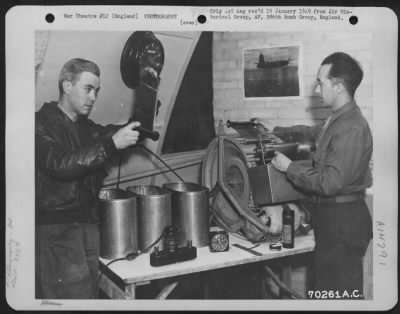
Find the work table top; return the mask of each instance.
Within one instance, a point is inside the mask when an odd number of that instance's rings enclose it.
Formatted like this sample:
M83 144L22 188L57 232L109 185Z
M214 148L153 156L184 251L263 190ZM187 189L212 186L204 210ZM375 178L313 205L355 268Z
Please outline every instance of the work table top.
M209 246L197 248L197 258L191 260L168 265L155 267L150 265L150 253L142 254L135 259L130 261L124 260L118 261L110 265L109 269L122 280L125 284L129 284L176 276L226 267L275 259L279 258L313 251L315 246L314 236L311 231L309 234L295 237L295 247L291 249L282 248L282 251L272 251L269 247L270 243L261 243L258 247L252 248L263 255L257 256L249 252L231 245L236 243L248 248L254 247L254 244L233 234L230 234L230 246L228 251L214 253L209 251ZM100 262L105 265L111 261L106 259L100 258Z

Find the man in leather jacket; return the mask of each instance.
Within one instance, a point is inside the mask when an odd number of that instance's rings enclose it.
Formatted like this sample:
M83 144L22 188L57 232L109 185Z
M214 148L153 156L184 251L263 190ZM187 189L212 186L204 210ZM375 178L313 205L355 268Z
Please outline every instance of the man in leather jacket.
M302 133L304 138L316 143L316 151L312 160L300 161L292 161L283 154L277 153L271 163L278 169L285 173L289 181L309 195L309 200L304 203L312 211L316 244L315 257L315 288L307 297L316 297L323 295L333 298L363 298L363 272L362 259L372 236L372 225L371 216L364 200L364 190L372 185L372 177L369 165L371 159L373 147L371 131L354 99L354 94L362 79L363 73L357 61L347 54L339 52L326 57L322 63L317 76L317 93L321 96L325 106L331 107L332 113L324 124L313 126L276 127L273 131L296 131Z
M95 63L82 59L72 59L63 66L59 78L59 86L60 96L58 102L45 103L36 114L35 133L35 177L36 191L35 195L36 225L36 297L50 299L84 299L95 298L97 294L96 279L98 271L99 246L98 213L98 195L105 173L105 164L119 151L137 143L140 132L133 130L141 124L137 121L123 126L110 125L105 127L95 123L88 118L97 98L100 87L100 70Z

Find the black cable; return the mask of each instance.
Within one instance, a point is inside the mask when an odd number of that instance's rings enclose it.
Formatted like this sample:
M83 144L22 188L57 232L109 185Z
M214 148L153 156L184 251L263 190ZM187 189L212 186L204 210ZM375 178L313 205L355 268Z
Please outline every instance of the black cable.
M126 255L128 256L117 258L111 261L104 266L104 269L108 268L109 266L115 262L125 260L132 260L138 256L138 254L136 253L130 253ZM100 279L104 272L103 269L100 269L99 272L96 282L95 288L98 289L98 287Z
M116 185L116 189L119 189L120 177L121 166L122 162L123 150L122 150L119 155L118 170L117 181Z
M172 172L183 182L185 182L169 165L163 161L160 157L145 146L142 144L138 144L138 146L140 146L150 153L152 155L155 157L161 162Z
M165 234L165 232L166 228L165 228L158 238L151 244L147 247L141 252L139 251L138 253L134 252L127 254L125 257L117 258L111 261L104 266L104 269L108 268L109 266L115 262L119 261L126 260L130 261L134 259L140 255L147 252L150 248L159 242ZM104 272L103 270L100 270L98 277L96 281L96 287L98 288L99 281Z
M127 258L128 257L123 257L121 258L117 258L111 261L104 266L107 267L108 267L115 262L123 260L126 260Z
M166 228L165 228L158 238L151 244L142 251L142 253L147 253L149 249L159 242L165 234L165 232Z
M139 144L137 145L142 147L164 164L168 169L172 172L183 182L185 182L177 173L156 154L150 150L145 146L141 144ZM116 189L119 189L120 179L121 167L123 154L123 150L122 150L119 155L118 168L117 180L116 185Z

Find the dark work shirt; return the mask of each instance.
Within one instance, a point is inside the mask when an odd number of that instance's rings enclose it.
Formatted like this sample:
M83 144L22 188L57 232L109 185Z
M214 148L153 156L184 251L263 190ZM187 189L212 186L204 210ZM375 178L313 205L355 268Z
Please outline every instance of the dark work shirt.
M314 142L318 140L316 144L317 148L312 160L302 161L292 161L289 166L286 173L287 177L291 182L305 191L313 195L328 196L335 196L361 192L372 185L372 177L369 165L372 156L373 146L371 131L366 120L362 114L360 109L353 100L332 114L328 125L326 131L322 137L318 138L324 125L320 124L315 126L296 126L289 128L276 127L273 131L294 131L301 132L305 138Z

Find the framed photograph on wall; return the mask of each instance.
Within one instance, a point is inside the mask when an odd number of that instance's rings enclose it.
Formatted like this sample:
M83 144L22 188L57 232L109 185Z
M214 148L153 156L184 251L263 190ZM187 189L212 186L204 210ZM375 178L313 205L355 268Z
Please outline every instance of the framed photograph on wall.
M244 98L297 98L302 97L302 83L301 78L303 77L301 72L302 58L302 48L300 44L295 45L289 45L274 47L265 47L244 49L243 58L244 92Z

